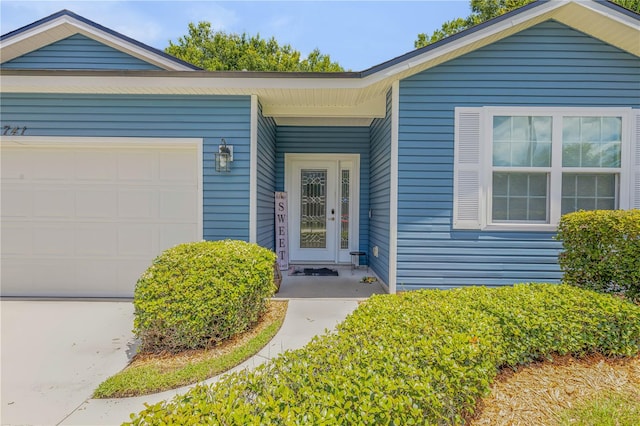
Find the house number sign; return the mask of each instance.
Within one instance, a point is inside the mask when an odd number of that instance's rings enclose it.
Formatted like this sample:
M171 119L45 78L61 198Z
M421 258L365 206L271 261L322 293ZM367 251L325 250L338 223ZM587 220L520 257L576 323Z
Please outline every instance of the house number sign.
M2 135L5 136L21 136L25 135L27 128L26 126L21 126L23 127L18 126L6 125L2 127Z
M284 270L288 269L289 252L288 251L288 223L287 192L275 192L275 246L277 257L278 255L277 262L280 270Z

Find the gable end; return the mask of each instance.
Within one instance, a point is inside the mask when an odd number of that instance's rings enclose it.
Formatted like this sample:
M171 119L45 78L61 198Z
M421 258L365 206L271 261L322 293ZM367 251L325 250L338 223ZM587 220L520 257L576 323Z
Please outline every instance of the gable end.
M26 69L106 70L162 70L157 66L149 63L80 34L76 34L1 64L1 68Z

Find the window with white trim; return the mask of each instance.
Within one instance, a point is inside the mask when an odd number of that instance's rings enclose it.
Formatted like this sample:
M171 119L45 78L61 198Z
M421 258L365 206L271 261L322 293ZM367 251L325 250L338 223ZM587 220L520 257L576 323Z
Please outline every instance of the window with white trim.
M565 108L486 107L482 108L456 108L454 164L454 229L532 229L549 230L555 228L561 215L578 210L631 208L640 202L640 145L637 141L640 133L640 113L629 108Z

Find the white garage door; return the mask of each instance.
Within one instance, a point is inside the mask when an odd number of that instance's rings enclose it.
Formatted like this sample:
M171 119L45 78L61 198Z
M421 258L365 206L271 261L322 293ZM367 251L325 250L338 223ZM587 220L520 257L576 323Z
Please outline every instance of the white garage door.
M181 242L201 239L199 190L198 145L111 144L82 143L76 144L24 144L2 141L1 242L1 295L6 296L104 297L131 297L138 277L162 250Z

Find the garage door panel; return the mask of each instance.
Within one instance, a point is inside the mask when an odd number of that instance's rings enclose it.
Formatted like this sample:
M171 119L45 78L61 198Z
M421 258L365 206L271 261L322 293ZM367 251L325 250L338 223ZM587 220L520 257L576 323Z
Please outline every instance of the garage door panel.
M75 254L80 257L93 256L111 256L117 252L118 230L118 225L115 223L99 223L81 223L76 225L75 238Z
M1 253L2 295L30 296L90 297L95 296L131 297L137 280L155 257L164 249L179 243L198 239L200 235L198 177L198 156L195 144L180 148L145 143L129 148L122 144L108 148L74 141L74 145L45 146L27 145L2 145L2 228Z
M68 150L33 148L26 148L31 162L31 175L33 180L43 180L49 182L56 180L61 180L74 181L75 165L74 156L69 154Z
M32 216L33 206L33 198L31 193L20 190L20 187L14 184L6 184L3 182L2 188L1 213L3 219L14 218L23 218Z
M75 177L78 181L115 181L117 178L117 153L111 151L79 150L75 155L76 174Z
M73 257L75 254L75 225L71 222L51 224L53 226L35 225L33 229L33 255L51 255L63 257Z
M85 289L86 295L97 296L95 297L113 295L112 288L118 279L118 273L119 263L116 259L106 260L99 260L89 259L82 262L78 262L75 267L76 269L76 278L78 285ZM122 292L122 296L127 295Z
M158 177L160 181L169 181L177 183L189 183L193 184L197 183L197 172L198 168L194 165L192 157L190 156L188 152L178 151L159 152L159 175Z
M160 230L160 250L165 250L178 244L186 242L192 242L198 240L197 236L198 234L196 225L192 224L166 224Z
M33 192L34 204L34 217L39 218L73 218L75 215L75 194L71 188L57 189L52 185L50 189L37 189ZM24 189L28 191L28 187Z
M120 190L118 193L118 217L122 219L130 218L131 219L150 219L158 215L158 190L153 187L148 189Z
M148 258L158 251L157 239L156 234L157 225L143 224L120 224L118 228L118 255L136 255L145 256Z
M1 286L3 296L20 296L25 294L21 289L31 289L33 286L35 281L34 276L35 270L39 267L33 260L15 259L11 257L8 260L3 258L2 267L0 270Z
M14 180L22 180L27 179L31 176L32 164L31 158L28 152L23 149L19 150L10 148L3 151L1 160L3 191L5 182L10 182Z
M136 183L147 183L153 181L155 175L157 175L157 152L143 152L135 152L121 153L118 158L118 179L121 181L126 181Z
M49 259L44 259L34 258L32 263L28 266L33 269L31 286L35 288L39 295L48 296L53 296L59 294L66 297L78 291L78 286L75 271L76 263L73 258Z
M116 189L107 190L94 188L77 190L75 194L75 204L76 202L75 214L76 218L80 219L85 218L110 218L117 217L118 201Z
M132 296L138 279L144 273L151 263L151 261L144 259L130 259L120 262L117 270L118 276L113 292L118 294Z
M30 256L33 252L33 230L30 224L26 223L12 223L3 220L1 243L3 256ZM3 261L3 269L5 265Z

